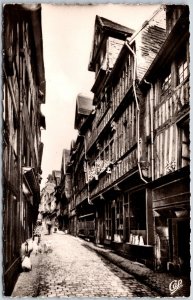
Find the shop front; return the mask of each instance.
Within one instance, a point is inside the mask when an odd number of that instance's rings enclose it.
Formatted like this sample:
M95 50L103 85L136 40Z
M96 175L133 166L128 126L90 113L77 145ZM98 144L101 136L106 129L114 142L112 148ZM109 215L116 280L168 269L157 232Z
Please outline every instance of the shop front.
M141 189L130 191L125 195L125 238L124 251L130 259L140 262L153 267L153 235L152 216L151 193L149 189L145 188L141 188Z
M97 216L96 220L97 228L97 242L108 246L117 252L135 261L138 261L152 266L154 257L153 246L153 228L152 224L153 222L151 200L151 191L143 187L139 189L133 190L133 189L126 192L121 190L117 191L114 190L103 196L103 199L98 199L98 208L103 204L103 209L97 209Z
M64 210L63 208L60 208L57 212L57 218L59 231L60 230L67 232L69 228L68 212L66 207Z
M91 241L95 241L96 234L95 229L95 206L88 203L88 199L87 198L76 207L77 215L77 234L78 236L88 240Z
M171 180L164 184L160 185L153 189L153 208L155 227L155 261L156 269L166 269L169 271L177 271L181 273L190 273L190 200L189 177L187 176L180 177L174 179L172 177Z

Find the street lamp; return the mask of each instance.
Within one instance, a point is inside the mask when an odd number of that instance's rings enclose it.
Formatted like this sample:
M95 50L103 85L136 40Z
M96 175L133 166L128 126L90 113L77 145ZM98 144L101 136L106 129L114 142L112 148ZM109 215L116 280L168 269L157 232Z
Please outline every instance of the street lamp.
M86 167L85 178L85 180L87 184L87 192L88 204L93 205L92 201L90 199L89 183L88 172L88 165L87 152L87 148L85 136L83 135L78 134L78 136L83 137L84 139L84 155Z

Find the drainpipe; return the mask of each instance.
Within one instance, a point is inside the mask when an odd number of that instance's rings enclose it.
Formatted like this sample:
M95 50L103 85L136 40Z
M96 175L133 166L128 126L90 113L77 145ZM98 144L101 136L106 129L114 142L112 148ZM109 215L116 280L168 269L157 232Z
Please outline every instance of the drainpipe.
M153 84L149 82L144 79L144 82L149 85L151 86L150 93L150 125L151 129L150 129L151 145L151 161L152 177L152 182L154 179L154 149L153 132L153 103L154 97L153 88Z
M136 79L136 62L137 64L136 56L135 52L132 49L128 43L127 39L126 41L126 45L133 55L134 59L134 63L133 80L133 86L134 96L136 104L137 110L137 162L140 176L141 180L145 183L148 183L143 177L139 160L140 160L140 156L139 149L140 140L139 135L140 137L139 130L139 118L140 110L137 96L135 83Z

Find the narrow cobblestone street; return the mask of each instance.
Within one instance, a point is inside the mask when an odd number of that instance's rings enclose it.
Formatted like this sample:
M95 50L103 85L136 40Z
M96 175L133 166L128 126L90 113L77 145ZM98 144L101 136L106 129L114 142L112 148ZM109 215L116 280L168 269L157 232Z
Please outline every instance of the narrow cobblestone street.
M22 297L27 296L38 297L36 296L58 297L131 297L143 297L147 296L154 297L159 295L151 291L151 289L140 283L131 275L125 272L116 266L110 263L99 256L93 251L84 246L85 242L78 238L58 232L49 236L50 235L44 235L41 242L41 244L48 243L53 252L35 254L33 251L32 256L32 271L21 273L15 286L12 296L17 296Z

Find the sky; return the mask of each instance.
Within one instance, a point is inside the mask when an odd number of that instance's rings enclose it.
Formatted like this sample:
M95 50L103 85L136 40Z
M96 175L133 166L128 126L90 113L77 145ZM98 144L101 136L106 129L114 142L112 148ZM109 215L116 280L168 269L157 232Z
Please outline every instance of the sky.
M94 26L96 14L103 17L138 31L145 20L148 20L159 6L157 5L100 4L96 5L70 5L42 4L42 18L43 50L45 71L46 87L46 103L42 105L41 109L46 118L46 130L42 130L41 137L44 147L42 162L42 178L41 188L43 188L48 176L53 170L61 170L62 152L63 149L70 149L71 140L76 138L77 133L74 129L74 122L76 99L77 95L80 93L93 97L93 95L90 91L94 82L94 73L87 70L88 66L94 33Z

